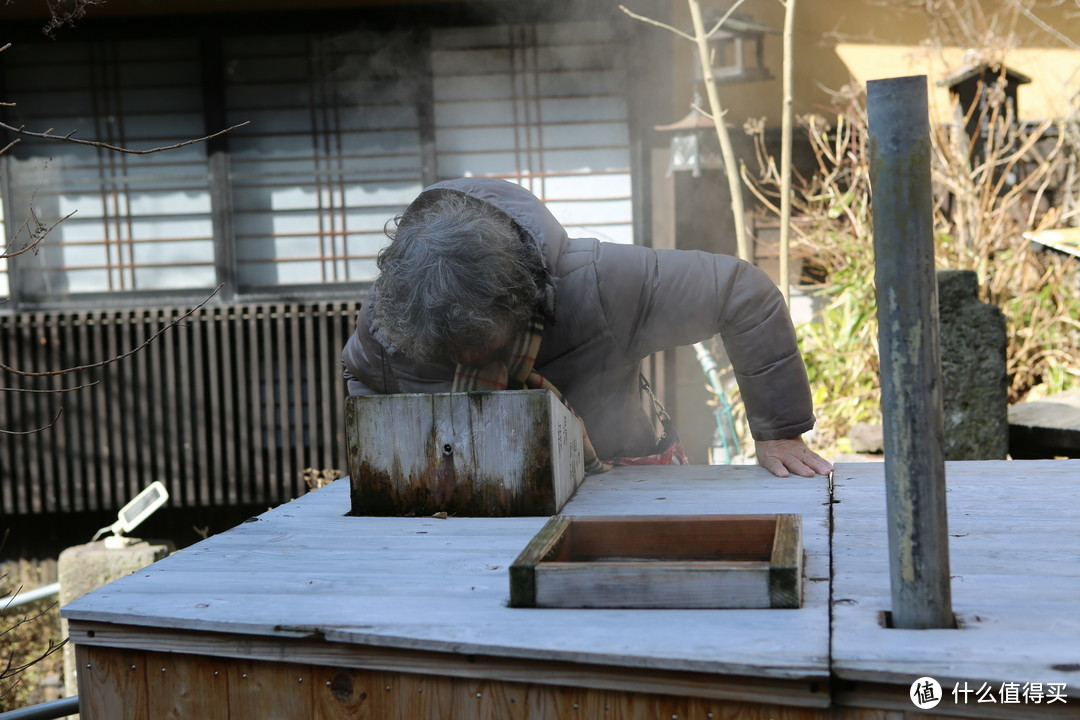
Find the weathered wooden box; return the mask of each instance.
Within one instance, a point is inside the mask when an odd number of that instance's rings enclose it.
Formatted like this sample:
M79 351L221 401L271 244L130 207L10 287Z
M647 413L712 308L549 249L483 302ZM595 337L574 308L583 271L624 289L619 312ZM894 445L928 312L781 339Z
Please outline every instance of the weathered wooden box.
M510 568L510 605L516 607L600 608L794 608L802 606L802 549L801 516L790 514L763 515L628 516L553 517L529 543Z
M557 514L584 479L581 422L548 390L392 395L350 397L345 408L352 515L429 515L441 512L462 516L529 516Z

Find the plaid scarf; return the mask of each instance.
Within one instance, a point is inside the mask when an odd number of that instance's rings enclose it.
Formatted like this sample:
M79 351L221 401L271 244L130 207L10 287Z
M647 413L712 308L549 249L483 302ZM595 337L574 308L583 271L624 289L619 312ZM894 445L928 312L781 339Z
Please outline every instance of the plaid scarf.
M482 366L457 365L452 386L452 392L499 390L514 388L548 389L573 413L573 409L555 386L533 369L544 328L543 318L535 313L526 329L511 340L506 350L500 357ZM583 434L583 450L585 471L588 475L609 471L612 466L599 460L582 422Z

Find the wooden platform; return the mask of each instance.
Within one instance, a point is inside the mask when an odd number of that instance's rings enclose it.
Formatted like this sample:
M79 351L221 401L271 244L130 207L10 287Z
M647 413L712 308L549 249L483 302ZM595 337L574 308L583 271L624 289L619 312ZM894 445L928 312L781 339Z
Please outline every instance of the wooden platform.
M63 609L78 647L83 718L379 718L688 717L879 718L889 708L899 717L922 717L907 698L911 681L926 674L941 679L949 698L932 712L957 717L1032 717L1032 705L952 704L951 681L1080 683L1080 522L1080 462L1074 461L950 463L949 479L955 606L963 627L949 632L883 629L880 616L890 607L881 466L873 463L841 465L831 494L826 479L774 478L760 467L625 467L587 479L563 512L575 515L802 514L805 553L804 602L800 609L738 610L631 610L510 608L508 567L547 518L349 518L349 481L338 481L86 596ZM1039 705L1038 717L1077 717L1079 691L1065 703Z
M951 705L953 687L958 683L976 691L986 683L996 696L1004 683L1035 684L1065 683L1068 687L1068 703L1030 704L977 703L973 693L957 715L983 718L1080 717L1080 534L1080 461L947 462L947 500L949 520L951 589L959 630L897 630L884 627L882 612L890 607L888 547L885 529L884 463L839 466L834 476L832 624L832 665L835 699L839 704L911 711L910 701L896 691L922 676L935 677L945 688Z

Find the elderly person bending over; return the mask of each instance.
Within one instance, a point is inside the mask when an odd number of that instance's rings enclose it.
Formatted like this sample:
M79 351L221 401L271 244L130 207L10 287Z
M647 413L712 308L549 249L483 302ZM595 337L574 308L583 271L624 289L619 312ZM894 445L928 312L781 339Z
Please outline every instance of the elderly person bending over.
M806 447L800 436L814 425L810 390L791 321L780 293L768 277L750 264L729 256L573 239L535 196L517 185L500 180L475 178L441 182L426 189L400 216L390 244L378 256L380 272L342 357L350 395L537 387L558 390L583 421L596 455L601 459L650 455L656 448L654 425L640 400L640 361L653 352L721 335L737 377L760 464L778 476L827 474L832 466Z

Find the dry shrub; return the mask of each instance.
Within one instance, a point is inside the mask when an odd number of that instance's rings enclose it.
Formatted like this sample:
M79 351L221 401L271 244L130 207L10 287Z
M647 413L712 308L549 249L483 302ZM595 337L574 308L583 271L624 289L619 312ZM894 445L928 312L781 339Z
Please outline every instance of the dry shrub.
M1063 390L1076 384L1080 369L1080 259L1041 249L1025 238L1025 233L1080 219L1066 200L1074 198L1078 145L1069 143L1076 121L1025 127L1015 123L1003 98L986 95L984 126L987 130L981 154L972 161L973 144L958 126L937 127L932 134L937 267L973 270L978 274L983 300L998 305L1007 316L1010 401ZM846 452L845 435L855 422L880 422L880 395L865 98L860 89L849 88L839 96L845 105L830 122L818 116L800 118L816 158L816 168L797 179L793 202L797 215L798 250L824 281L814 291L824 306L814 322L800 327L802 347L814 392L819 424L816 446L826 452ZM765 205L775 207L776 176L764 162L762 172L751 184ZM753 131L761 157L765 157L763 134Z
M43 700L39 691L43 680L47 675L62 676L61 655L58 651L64 643L53 639L59 635L59 608L55 598L46 598L19 607L9 608L8 604L21 588L6 575L0 575L0 660L0 712L17 709Z

